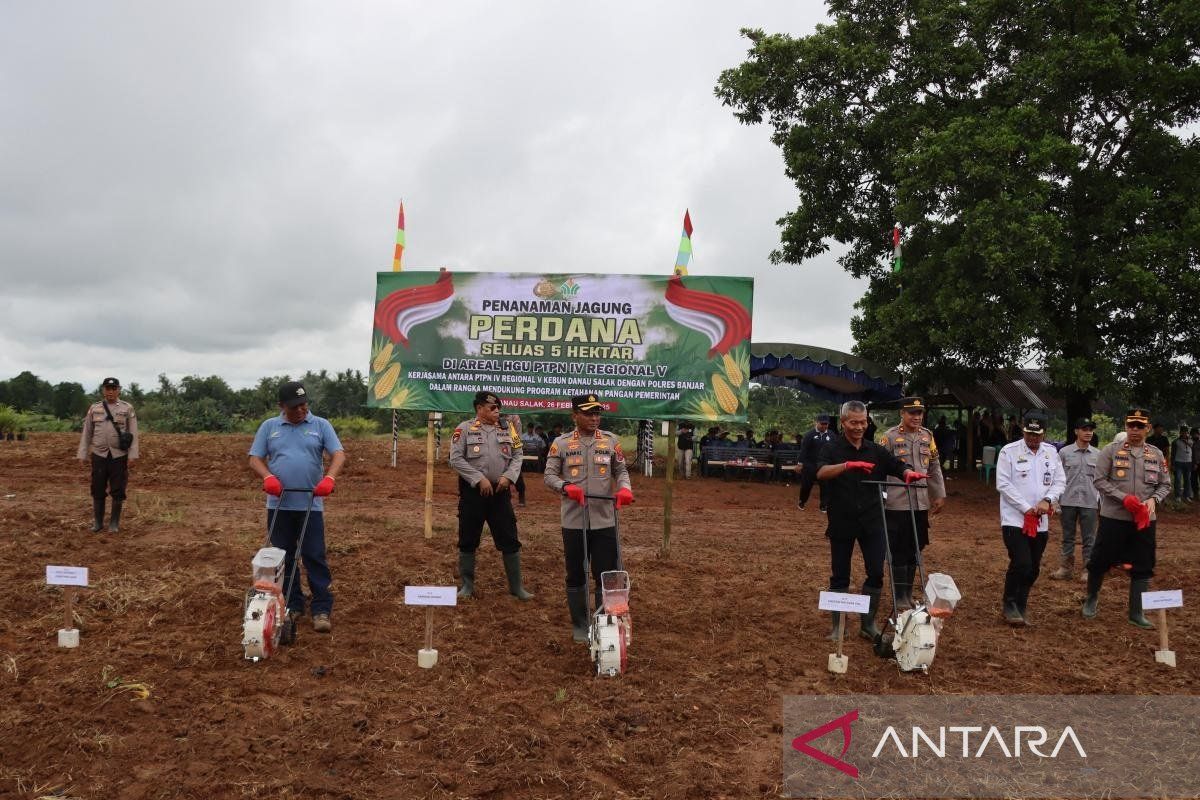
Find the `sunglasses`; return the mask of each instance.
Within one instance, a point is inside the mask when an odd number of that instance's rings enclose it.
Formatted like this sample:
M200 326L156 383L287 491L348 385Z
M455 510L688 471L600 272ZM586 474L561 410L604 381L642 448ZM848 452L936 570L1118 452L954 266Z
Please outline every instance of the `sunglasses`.
M1127 422L1126 425L1127 428L1136 429L1144 429L1148 427L1146 424L1138 422Z
M584 411L583 410L575 412L585 416L600 416L602 411L598 410L588 410Z

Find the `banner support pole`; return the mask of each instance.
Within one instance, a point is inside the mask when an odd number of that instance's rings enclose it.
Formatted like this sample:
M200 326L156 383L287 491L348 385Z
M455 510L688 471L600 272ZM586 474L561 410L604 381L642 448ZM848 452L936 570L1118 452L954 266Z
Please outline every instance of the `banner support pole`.
M664 510L663 535L660 556L665 559L670 557L670 543L672 527L673 490L676 465L676 440L678 425L678 421L673 419L669 422L668 435L666 474L664 493Z
M434 412L430 411L427 416L426 465L426 478L424 508L424 536L428 539L433 537L433 498L434 476Z

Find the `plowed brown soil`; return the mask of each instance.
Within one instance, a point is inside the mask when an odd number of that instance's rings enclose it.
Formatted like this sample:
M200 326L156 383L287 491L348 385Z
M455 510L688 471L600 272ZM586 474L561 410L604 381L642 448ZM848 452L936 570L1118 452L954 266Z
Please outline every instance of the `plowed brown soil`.
M73 459L73 436L46 434L0 446L0 797L148 798L773 797L781 792L782 696L815 693L1199 693L1198 636L1185 611L1171 611L1177 670L1154 664L1157 636L1124 622L1126 579L1106 583L1098 621L1079 618L1080 583L1050 580L1055 540L1030 603L1035 627L1013 631L999 622L999 595L1006 563L994 489L965 474L952 481L946 514L937 518L926 560L955 577L965 599L945 630L930 674L902 674L861 640L848 641L849 675L827 673L827 617L815 609L829 570L822 514L796 510L796 486L702 479L677 483L670 558L661 556L663 478L634 477L637 503L621 518L625 560L633 578L634 639L629 672L615 680L592 677L583 647L571 643L565 607L557 499L531 474L528 508L518 509L527 585L538 597L524 605L507 596L500 557L485 539L477 569L482 598L436 612L437 668L422 671L415 662L424 634L424 611L403 606L404 585L455 583L455 481L444 462L437 468L433 539L423 537L424 442L402 442L399 470L388 467L389 440L348 440L349 463L325 512L336 599L333 634L314 634L305 619L297 645L258 665L242 660L240 614L252 556L263 538L262 495L245 462L250 437L145 435L121 534L90 534L87 468ZM1188 600L1200 589L1197 510L1161 514L1156 588L1182 588ZM55 646L64 615L62 589L44 585L48 564L90 567L91 585L75 605L82 645L73 651ZM128 684L145 684L149 699L136 699Z

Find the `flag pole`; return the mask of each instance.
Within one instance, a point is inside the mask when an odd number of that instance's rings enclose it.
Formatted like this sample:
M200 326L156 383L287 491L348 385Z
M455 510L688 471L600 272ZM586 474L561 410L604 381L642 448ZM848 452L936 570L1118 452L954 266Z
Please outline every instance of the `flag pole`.
M393 272L402 272L402 259L406 241L403 200L400 201L393 265ZM391 468L395 468L397 464L398 438L398 410L393 407L392 414Z
M667 461L664 491L664 512L662 541L660 549L660 558L670 558L670 543L672 531L673 493L676 463L676 442L679 420L671 419L668 425ZM687 268L692 255L692 246L691 237L693 228L690 218L690 210L685 209L682 234L674 271L675 275L687 275Z

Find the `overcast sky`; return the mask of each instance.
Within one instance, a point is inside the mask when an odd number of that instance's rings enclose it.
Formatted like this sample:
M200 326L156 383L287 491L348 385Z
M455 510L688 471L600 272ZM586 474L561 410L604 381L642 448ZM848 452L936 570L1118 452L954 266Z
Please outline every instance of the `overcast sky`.
M27 369L50 381L77 380L90 390L107 374L151 386L156 375L219 374L237 388L266 375L368 367L375 272L390 270L398 200L406 202L406 269L445 266L455 270L670 273L686 207L695 225L692 273L755 276L754 340L802 342L849 351L852 306L865 287L841 271L831 254L798 267L770 265L767 255L778 242L777 220L796 205L766 126L742 127L712 94L720 71L743 61L748 45L739 27L806 35L825 15L818 2L412 2L6 3L0 42L0 380Z

